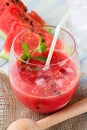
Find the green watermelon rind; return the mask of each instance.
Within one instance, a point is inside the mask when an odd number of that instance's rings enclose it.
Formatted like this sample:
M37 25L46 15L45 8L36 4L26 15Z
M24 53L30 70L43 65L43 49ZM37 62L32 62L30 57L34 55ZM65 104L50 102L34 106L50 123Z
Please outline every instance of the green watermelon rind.
M7 52L4 50L3 49L0 53L0 58L2 58L6 60L7 62L9 60L9 56ZM0 39L1 37L4 41L7 37L7 36L1 29L0 32Z
M9 59L9 54L4 50L3 49L0 53L0 57L6 60L7 62Z
M1 30L0 31L0 38L5 39L6 39L7 35Z

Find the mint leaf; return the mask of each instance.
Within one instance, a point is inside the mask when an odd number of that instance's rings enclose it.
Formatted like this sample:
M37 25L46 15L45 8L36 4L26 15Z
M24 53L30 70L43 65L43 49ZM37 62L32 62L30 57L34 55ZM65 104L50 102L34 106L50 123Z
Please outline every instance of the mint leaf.
M31 55L26 55L25 53L23 54L22 54L20 58L23 60L28 62L31 58Z
M36 56L38 57L34 57L34 59L39 61L42 62L46 62L46 60L47 58L43 56Z
M26 54L22 54L20 58L25 61L29 58L28 57Z
M39 52L40 53L45 52L47 48L45 41L44 43L42 37L40 37L38 46L35 50Z
M39 67L33 67L32 70L39 71Z
M22 42L22 47L25 53L29 53L29 49L28 45L24 42Z
M29 70L33 71L31 70L38 71L39 69L39 67L33 67L35 66L31 67L29 66L25 69Z
M37 60L41 62L46 62L46 57L40 55L36 57L33 56L33 55L36 51L40 53L45 52L47 48L46 44L43 40L41 36L40 35L39 44L38 42L38 47L34 49L32 53L30 53L29 48L29 46L24 42L22 42L22 47L24 52L21 56L20 58L25 61L29 62L29 60L33 59Z
M22 47L24 52L21 56L20 58L25 61L29 61L31 59L32 55L30 54L28 45L24 42L22 42Z

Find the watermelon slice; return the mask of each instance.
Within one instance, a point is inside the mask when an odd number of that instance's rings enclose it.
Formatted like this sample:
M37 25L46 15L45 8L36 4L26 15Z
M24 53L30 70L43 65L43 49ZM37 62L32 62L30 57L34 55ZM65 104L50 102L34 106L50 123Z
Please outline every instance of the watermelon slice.
M20 18L18 18L24 14L22 13L26 13L22 10L21 11L21 7L20 9L18 5L16 6L15 4L8 2L6 1L8 0L3 0L5 1L1 3L5 3L3 5L4 7L3 8L5 8L2 13L2 9L1 7L0 15L1 13L0 18L0 29L6 33L7 34L8 34L14 21L20 20Z
M19 52L20 52L21 46L20 42L22 37L23 37L24 42L28 44L29 42L29 49L34 49L35 45L37 48L37 44L38 46L40 36L42 36L44 40L45 41L47 46L48 46L49 49L50 47L53 39L53 35L48 32L43 28L42 27L42 26L38 28L36 27L30 28L30 25L29 28L26 24L14 23L14 24L8 36L4 45L2 53L0 55L1 57L7 60L9 59L9 53L13 40L15 36L16 35L22 30L26 29L27 26L28 30L28 31L30 35L29 36L29 40L27 37L27 39L25 38L24 40L23 34L21 34L21 38L18 40L17 41L18 46L16 46L16 50L14 51ZM64 48L62 47L64 47L62 42L59 40L58 40L56 44L56 49L60 50ZM15 33L14 31L15 29Z
M3 32L3 38L6 38L6 36L9 32L14 21L18 19L17 16L17 15L21 15L26 12L27 12L27 9L25 5L19 0L18 1L16 0L0 0L0 33L1 37ZM14 13L15 10L15 15Z
M21 9L22 7L17 5L17 3L16 5L14 1L14 3L12 2L13 0L5 0L3 1L1 0L3 4L1 4L1 2L0 1L1 6L0 4L0 15L1 13L0 18L0 27L1 31L2 31L8 35L9 32L11 28L14 21L22 22L27 24L31 24L29 25L34 24L34 25L36 24L37 26L37 23L42 25L45 24L45 21L42 19L40 17L37 13L33 11L29 13L23 10L27 8ZM15 1L17 0L14 0ZM3 6L5 7L2 7ZM4 8L6 9L3 9Z
M39 26L41 28L43 28L46 23L35 11L27 12L27 9L25 5L19 0L20 1L14 0L0 0L0 15L1 13L0 18L0 33L3 38L6 38L6 40L3 47L1 54L0 52L0 57L4 58L4 59L8 60L10 50L12 43L12 42L14 38L17 34L18 33L25 28L29 28L31 30L32 28L32 31L34 27ZM49 31L49 27L45 28L45 30Z
M20 11L27 12L27 8L24 4L24 2L23 4L21 0L0 0L0 15L8 8L12 5L14 5L19 8L22 10Z
M0 54L0 57L4 58L6 60L10 59L9 58L9 54L12 43L14 38L17 34L17 33L26 28L26 24L22 24L14 22L10 31L7 38L6 38L4 46L3 44L3 49ZM14 32L14 30L15 30L15 31Z

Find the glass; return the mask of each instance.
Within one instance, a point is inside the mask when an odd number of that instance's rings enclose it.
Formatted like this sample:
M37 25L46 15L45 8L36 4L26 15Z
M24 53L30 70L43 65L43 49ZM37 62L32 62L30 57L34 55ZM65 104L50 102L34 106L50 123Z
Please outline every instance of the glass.
M86 41L87 35L87 0L72 0L74 1L68 0L69 2L69 6L70 6L72 7L72 11L71 15L68 20L67 27L68 25L72 33L75 38L78 45L78 49L79 47L82 51L86 52L84 51L87 51Z
M10 54L9 63L9 76L11 87L13 91L16 96L20 101L22 103L30 109L36 112L43 113L51 113L58 110L63 107L68 103L69 103L73 96L77 88L79 79L79 58L76 49L76 45L75 41L71 35L66 30L62 29L61 28L60 32L50 64L47 70L44 70L45 64L45 62L39 61L35 59L37 57L43 56L47 57L52 40L54 32L55 32L55 26L44 26L46 27L44 28L48 30L48 32L43 29L43 27L37 27L32 29L26 29L20 32L15 38L12 45ZM23 59L24 50L23 49L23 43L28 45L30 54L32 54L33 58L29 59L25 58ZM40 38L42 38L42 41L44 45L45 43L47 47L45 51L40 53L41 52L35 51L37 47L40 42Z

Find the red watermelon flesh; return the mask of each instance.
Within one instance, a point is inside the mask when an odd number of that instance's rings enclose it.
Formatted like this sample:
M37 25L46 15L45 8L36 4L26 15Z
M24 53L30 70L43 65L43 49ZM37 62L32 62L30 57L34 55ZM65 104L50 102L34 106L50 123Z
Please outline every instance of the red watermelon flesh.
M22 11L16 6L13 4L8 7L10 8L5 9L3 13L4 14L0 16L0 29L5 33L8 35L9 32L14 21L16 22L20 22L25 23L31 26L31 25L36 26L45 24L45 21L41 18L40 17L34 10L32 14L32 12L28 13L26 13ZM34 14L36 15L33 15Z
M27 24L19 22L14 22L10 31L7 38L3 47L4 50L9 54L10 49L13 41L16 35L22 31L23 30L27 28L29 28L30 33L31 31L31 36L32 38L34 33L34 37L40 35L44 36L42 37L47 37L45 35L47 34L44 34L48 32L45 30L43 30L45 29L41 27L43 26L39 26L38 30L37 27L31 26ZM34 44L33 39L29 41L32 41L32 46ZM38 38L39 40L39 37Z
M20 11L27 12L27 8L21 0L11 0L9 1L14 3L12 4L14 4L22 10Z
M29 24L31 25L32 23L37 26L38 25L46 24L45 23L45 21L41 18L40 17L35 11L32 11L28 13L26 8L24 4L20 1L12 0L0 0L0 29L7 34L8 34L14 21L18 22L16 21L20 22L20 21L24 23ZM5 25L6 24L8 25Z
M40 20L41 22L41 23L33 19L31 15L28 14L28 17L29 21L27 22L26 20L24 21L20 19L16 20L15 21L15 17L13 17L9 12L8 15L6 15L6 18L4 15L6 14L3 15L2 19L3 18L5 17L6 19L4 20L7 21L7 24L3 23L3 21L0 21L0 24L3 29L5 28L4 32L8 35L8 36L5 43L4 48L3 46L4 50L6 50L8 53L10 50L10 46L11 48L10 43L12 43L12 41L17 34L18 33L23 29L26 27L27 28L28 26L31 30L32 29L33 32L33 28L39 26L39 30L41 30L43 22L44 23L46 23L42 21L44 20ZM8 49L7 42L9 43L9 47ZM35 18L36 16L41 17L35 13L36 14ZM15 27L16 25L16 29ZM10 35L10 39L9 37Z
M14 38L19 32L27 27L27 25L25 24L18 23L14 22L10 31L7 38L3 47L4 50L9 54L10 49Z
M4 31L3 32L7 34L7 36L9 32L13 23L15 20L13 16L8 12L8 15L6 10L4 13L0 18L0 29ZM4 22L3 20L4 18ZM7 14L7 15L6 16L6 14Z
M29 16L31 16L34 20L43 25L45 24L45 22L35 11L31 11L29 14Z
M22 22L21 15L23 15L24 12L17 6L14 5L16 4L11 3L8 8L5 8L5 9L1 15L0 18L0 29L6 33L7 34L8 34L14 21L16 21L21 20ZM0 4L0 6L1 6L1 5Z
M14 5L20 9L22 10L20 11L27 12L27 7L23 4L25 3L23 3L19 0L0 0L0 14L1 14L8 8L13 5Z
M18 33L19 32L24 29L26 28L26 24L19 23L17 22L18 23L14 22L8 35L3 46L3 48L0 54L0 58L1 57L6 60L9 60L9 54L13 40Z
M2 58L4 54L4 59L6 56L7 58L12 44L12 42L14 38L17 34L18 33L25 28L31 28L29 29L33 31L34 27L39 26L41 27L39 28L43 28L42 25L45 25L45 22L35 11L27 12L27 10L25 6L24 4L23 6L23 4L20 0L17 4L16 0L1 0L0 3L0 28L5 34L6 32L7 38L3 47L3 49L0 55ZM7 53L7 57L6 55Z
M42 28L40 28L38 29L33 27L33 32L31 27L31 30L29 26L28 34L27 33L27 38L25 37L24 39L23 35L25 34L21 34L21 36L17 41L16 39L16 43L17 45L15 50L17 54L20 52L21 52L22 48L21 42L23 38L23 41L29 45L29 49L31 50L38 46L40 36L42 36L43 40L45 41L48 48L50 48L53 38L53 35L49 34L47 31ZM19 32L24 29L26 29L26 26L28 29L28 25L27 27L26 24L14 23L13 27L10 32L8 36L4 45L4 49L3 49L7 54L5 58L9 56L9 52L12 44L13 42L14 37L19 33L17 32ZM63 49L63 45L61 41L59 39L56 44L56 49L60 50ZM15 31L15 32L13 31L14 29Z

